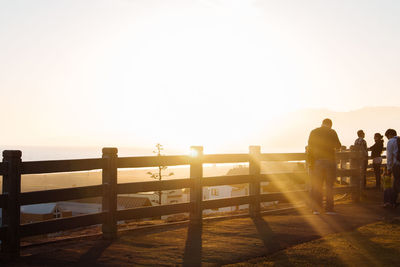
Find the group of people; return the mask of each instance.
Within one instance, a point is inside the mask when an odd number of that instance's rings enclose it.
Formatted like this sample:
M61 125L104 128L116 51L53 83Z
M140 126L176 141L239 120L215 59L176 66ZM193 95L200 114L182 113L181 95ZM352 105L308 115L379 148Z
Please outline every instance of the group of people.
M376 179L376 188L380 190L381 184L381 170L382 158L381 156L383 151L384 145L383 136L379 133L374 133L374 141L375 141L374 145L368 148L367 143L365 139L365 134L363 130L359 130L357 133L358 137L355 141L353 146L354 150L362 151L360 152L364 157L360 164L363 171L363 175L362 180L364 187L366 186L366 171L368 164L368 151L371 151L371 155L373 166L374 172Z
M332 129L332 121L329 119L324 119L322 123L321 127L312 130L309 136L307 150L307 160L310 172L311 185L310 196L312 213L318 215L323 211L327 214L335 214L333 195L333 188L336 177L336 169L335 150L341 148L341 143L335 130ZM368 151L371 151L371 155L376 181L376 187L380 189L381 181L381 175L382 153L384 148L383 141L383 136L379 133L374 134L375 144L368 148L363 129L357 132L358 137L354 143L353 149L360 152L363 157L358 164L362 169L364 174L363 181L365 187L366 181L366 170L368 163ZM400 193L400 157L397 133L394 129L389 129L384 133L388 140L386 151L387 159L386 175L393 175L393 180L392 193L389 202L390 206L396 206L398 193ZM322 188L324 183L326 192L325 196L326 200L325 210L323 208L323 192Z

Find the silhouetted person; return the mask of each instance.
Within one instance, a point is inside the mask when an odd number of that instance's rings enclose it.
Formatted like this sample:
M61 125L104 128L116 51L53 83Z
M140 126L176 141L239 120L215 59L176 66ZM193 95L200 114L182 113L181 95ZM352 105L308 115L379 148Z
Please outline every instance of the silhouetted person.
M382 140L383 136L379 133L375 133L374 136L375 143L374 145L370 147L371 153L371 157L373 161L373 167L375 175L376 181L376 188L379 189L381 188L381 167L382 159L381 155L383 150L383 145L384 141Z
M322 126L311 131L308 142L307 154L310 171L311 183L311 191L310 193L312 210L314 214L318 214L322 212L323 188L323 184L325 181L326 197L326 205L325 210L327 214L334 214L333 185L336 178L336 170L335 149L339 149L341 145L336 132L332 128L332 121L329 119L323 119Z
M366 171L368 163L368 152L367 143L364 138L365 138L365 133L362 131L364 130L361 130L357 131L358 138L355 140L354 145L354 149L357 151L361 151L362 157L363 157L359 163L362 171L363 172L362 181L365 188L366 182Z
M391 203L394 206L396 206L398 193L400 192L400 165L399 156L398 139L397 132L393 129L388 129L385 133L385 135L388 139L386 155L387 153L387 174L389 175L393 174L393 195Z

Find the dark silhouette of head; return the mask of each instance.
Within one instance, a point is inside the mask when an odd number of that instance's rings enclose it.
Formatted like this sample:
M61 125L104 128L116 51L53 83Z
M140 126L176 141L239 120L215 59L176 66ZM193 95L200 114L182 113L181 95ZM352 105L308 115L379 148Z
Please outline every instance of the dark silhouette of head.
M397 136L397 134L396 130L392 129L388 129L385 133L385 135L388 139L392 139L390 138Z
M358 137L364 138L365 136L365 132L364 134L363 130L358 130L357 133Z
M330 128L332 127L332 120L328 118L324 119L322 122L322 126Z
M374 140L381 140L383 136L379 133L375 133L374 136Z

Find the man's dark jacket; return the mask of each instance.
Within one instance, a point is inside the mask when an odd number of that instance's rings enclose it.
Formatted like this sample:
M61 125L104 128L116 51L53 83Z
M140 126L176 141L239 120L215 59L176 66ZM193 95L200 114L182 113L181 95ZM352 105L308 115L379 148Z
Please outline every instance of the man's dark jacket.
M327 160L335 162L335 149L339 149L341 146L338 136L335 130L322 126L311 131L308 142L307 153L307 159L311 167L316 160Z

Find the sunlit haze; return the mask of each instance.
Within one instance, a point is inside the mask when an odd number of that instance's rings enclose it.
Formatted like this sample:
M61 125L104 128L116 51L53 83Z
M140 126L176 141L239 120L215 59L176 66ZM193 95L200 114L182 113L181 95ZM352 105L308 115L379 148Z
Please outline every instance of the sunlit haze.
M286 1L190 0L138 1L132 0L82 1L0 0L0 95L2 112L1 145L82 146L99 146L152 147L158 142L174 151L189 151L189 146L202 145L206 152L246 150L249 145L262 144L269 138L268 132L276 134L282 125L276 122L281 116L305 109L328 109L334 111L350 111L369 106L398 106L400 95L399 87L400 37L400 1L378 1L355 0L337 1ZM307 120L304 116L297 124Z

